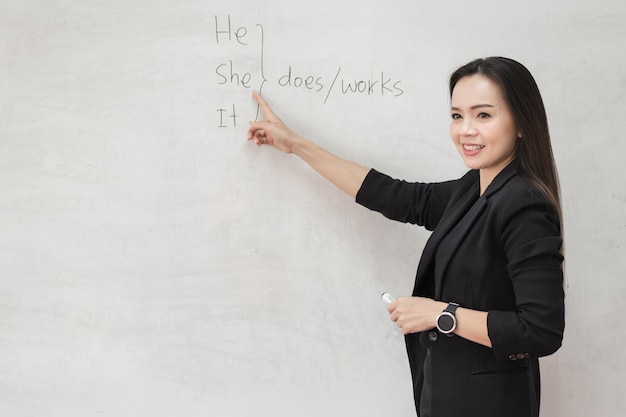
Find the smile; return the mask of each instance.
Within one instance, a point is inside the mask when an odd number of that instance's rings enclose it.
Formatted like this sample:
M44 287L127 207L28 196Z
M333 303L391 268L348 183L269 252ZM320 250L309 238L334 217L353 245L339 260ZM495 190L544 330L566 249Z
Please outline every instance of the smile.
M468 145L464 144L463 147L464 150L473 152L478 151L485 147L484 145Z

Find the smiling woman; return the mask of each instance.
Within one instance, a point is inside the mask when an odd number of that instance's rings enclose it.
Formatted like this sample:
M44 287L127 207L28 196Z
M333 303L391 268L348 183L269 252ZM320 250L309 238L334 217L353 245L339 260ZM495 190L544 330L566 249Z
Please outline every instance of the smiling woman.
M486 59L477 59L457 69L450 78L450 97L454 98L456 88L458 83L468 77L481 76L498 86L501 94L512 115L520 140L515 141L515 156L519 161L522 173L533 185L539 189L556 209L561 217L561 206L558 176L554 160L546 112L539 89L531 73L522 64L507 58L498 57Z
M539 415L539 357L551 354L561 347L564 328L564 302L558 186L543 103L533 78L524 66L511 59L496 57L473 61L457 70L450 79L452 120L451 137L470 171L460 179L439 183L408 182L391 178L377 171L338 157L291 131L258 94L254 95L266 117L265 121L251 123L247 138L259 146L269 144L286 153L294 153L335 185L355 198L356 202L393 220L420 225L433 232L425 247L417 272L413 294L409 297L399 297L387 306L391 317L405 335L413 382L416 409L421 417L497 417L535 417Z

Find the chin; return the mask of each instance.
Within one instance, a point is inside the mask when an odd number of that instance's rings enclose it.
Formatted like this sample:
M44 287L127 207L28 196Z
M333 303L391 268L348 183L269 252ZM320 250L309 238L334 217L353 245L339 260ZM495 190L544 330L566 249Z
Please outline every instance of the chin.
M470 160L463 158L463 161L467 167L468 168L474 170L479 170L481 167L478 161Z

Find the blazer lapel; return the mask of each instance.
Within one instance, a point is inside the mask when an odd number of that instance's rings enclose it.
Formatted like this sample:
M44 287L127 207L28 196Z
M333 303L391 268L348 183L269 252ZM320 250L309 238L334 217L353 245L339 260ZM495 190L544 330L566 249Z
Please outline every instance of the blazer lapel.
M454 226L459 229L455 231L454 238L449 240L451 244L451 253L456 253L457 248L465 238L465 237L482 214L487 206L487 200L483 196L477 199L467 199L462 206L463 211L460 217L456 217L458 221L453 224L448 226L445 233L438 241L439 244L441 240ZM445 262L435 276L435 288L434 295L435 299L440 300L442 295L443 282L446 275L446 270L449 262Z
M460 244L475 222L484 211L487 206L489 197L496 192L512 177L518 173L518 164L516 159L501 171L488 187L483 196L479 199L480 188L479 179L474 180L471 184L461 184L467 188L459 192L457 198L451 199L449 206L441 221L434 230L425 247L418 268L413 295L429 296L439 300L441 296L443 285L443 279L447 265L443 265L442 272L439 277L434 277L434 261L437 248L442 239L458 224L460 228L453 245L455 249ZM431 291L425 290L429 285L428 279L435 281ZM460 224L459 223L466 215L470 216ZM476 207L472 208L475 203Z
M448 207L441 220L433 231L424 248L421 259L419 263L413 295L416 296L427 296L432 297L436 295L426 290L429 286L428 278L432 279L432 268L437 248L442 238L460 221L463 216L476 200L479 194L479 183L478 178L467 186L465 190L461 190L456 196L452 198Z

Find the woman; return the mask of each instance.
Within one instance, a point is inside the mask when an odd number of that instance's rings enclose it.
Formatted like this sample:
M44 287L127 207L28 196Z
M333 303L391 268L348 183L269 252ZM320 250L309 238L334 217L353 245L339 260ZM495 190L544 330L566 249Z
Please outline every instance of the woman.
M388 306L390 317L405 334L418 416L538 417L540 390L538 358L554 353L561 345L564 328L564 305L559 187L543 102L533 77L523 65L509 58L493 57L473 61L455 71L450 78L451 115L451 138L470 171L460 179L439 183L414 183L393 179L372 169L341 159L291 131L273 112L259 94L254 95L266 116L265 121L251 123L247 138L258 145L269 144L287 153L294 153L359 203L394 220L416 224L433 231L425 247L419 264L412 296L399 298Z

